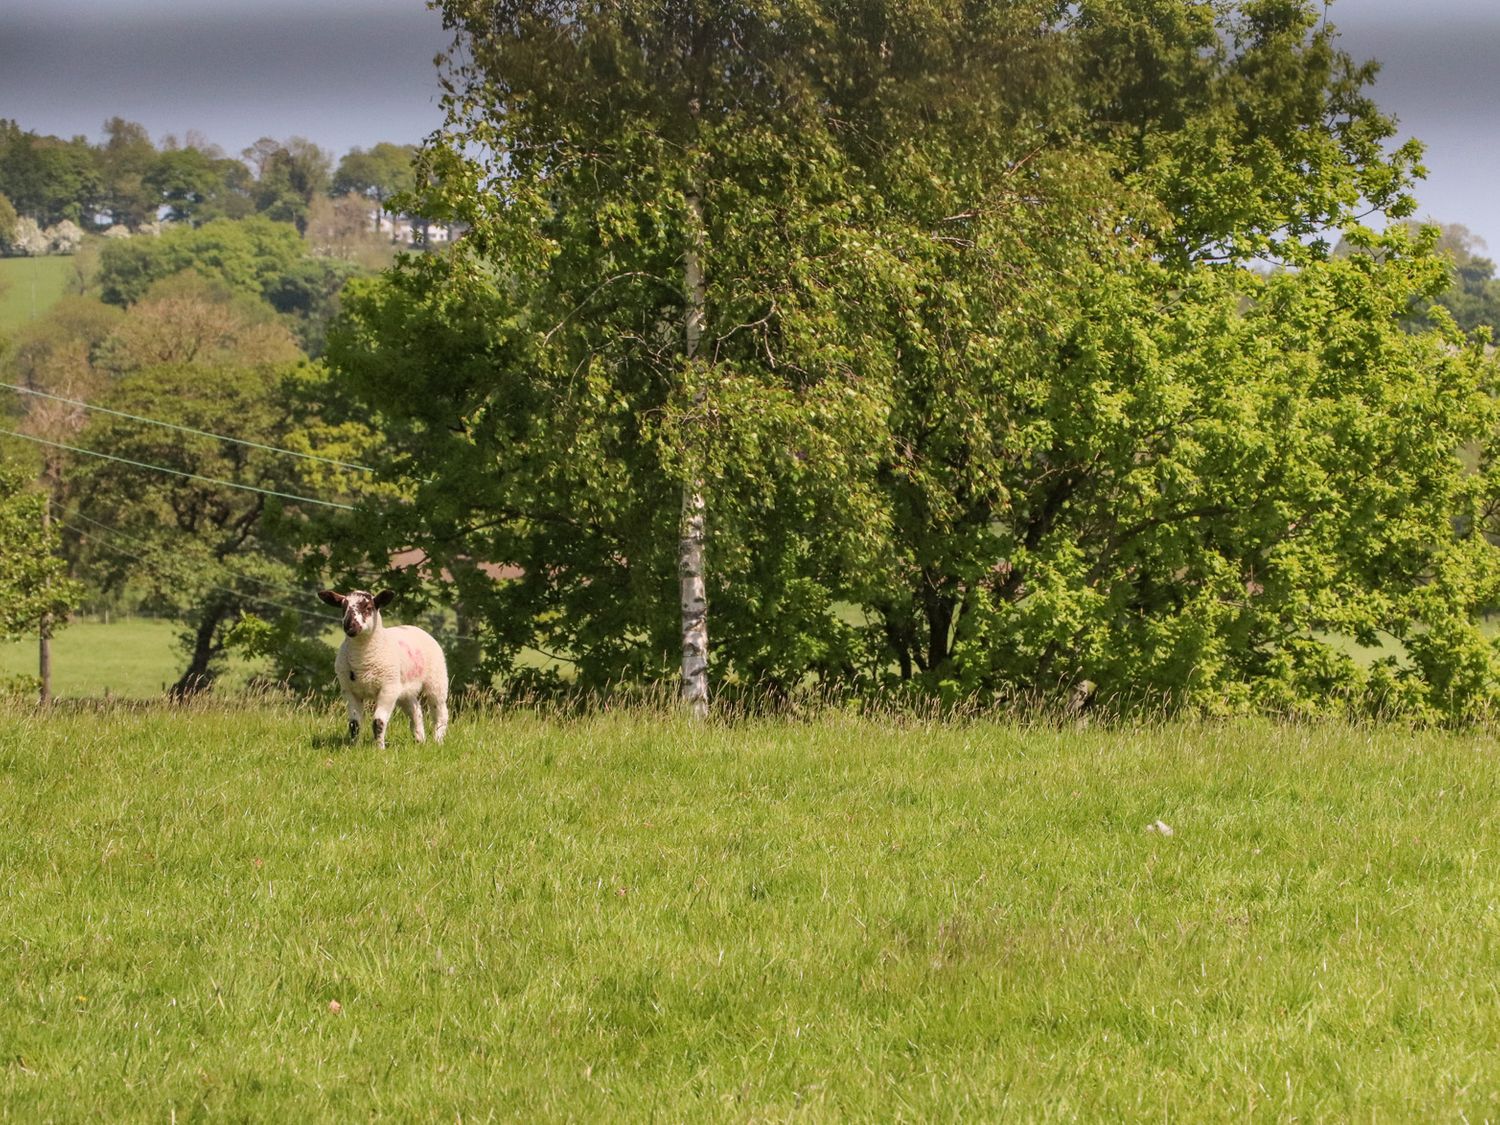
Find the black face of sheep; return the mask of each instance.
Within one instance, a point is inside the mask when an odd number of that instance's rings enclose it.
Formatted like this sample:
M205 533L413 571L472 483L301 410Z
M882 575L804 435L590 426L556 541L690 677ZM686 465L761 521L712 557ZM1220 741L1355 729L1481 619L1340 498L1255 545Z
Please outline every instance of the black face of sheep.
M317 596L326 603L340 607L344 612L342 627L347 637L356 637L369 628L373 622L376 611L388 604L395 596L393 591L385 590L373 595L369 591L355 590L343 595L331 590L321 590Z

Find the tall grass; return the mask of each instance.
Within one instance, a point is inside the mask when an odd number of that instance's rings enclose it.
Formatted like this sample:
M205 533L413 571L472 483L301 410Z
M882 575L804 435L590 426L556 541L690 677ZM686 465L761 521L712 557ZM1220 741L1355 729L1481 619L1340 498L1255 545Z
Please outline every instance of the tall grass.
M523 1120L1341 1119L1478 1120L1500 1118L1500 881L1497 877L1497 761L1490 736L1244 722L1079 730L974 722L943 724L823 715L816 721L754 720L698 727L646 710L569 717L466 711L443 747L415 745L398 722L387 752L342 743L340 710L203 707L175 711L99 707L43 716L17 707L0 713L0 1090L0 1119Z

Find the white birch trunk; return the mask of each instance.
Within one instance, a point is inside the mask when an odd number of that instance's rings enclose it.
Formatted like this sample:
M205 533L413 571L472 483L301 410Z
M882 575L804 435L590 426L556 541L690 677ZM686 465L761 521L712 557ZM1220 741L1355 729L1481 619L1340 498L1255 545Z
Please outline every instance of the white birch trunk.
M704 556L705 518L706 506L701 479L684 481L681 513L679 551L682 656L680 699L694 719L705 719L709 711L707 607ZM691 226L684 262L684 283L687 306L685 318L685 349L689 364L697 357L705 320L706 291L700 256L704 234L701 201L694 193L688 197Z

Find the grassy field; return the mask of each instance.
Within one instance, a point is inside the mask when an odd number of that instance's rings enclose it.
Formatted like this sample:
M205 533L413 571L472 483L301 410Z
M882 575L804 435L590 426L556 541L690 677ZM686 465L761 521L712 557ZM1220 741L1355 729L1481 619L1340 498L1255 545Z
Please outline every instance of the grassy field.
M12 331L45 312L65 291L75 272L73 260L70 256L46 256L35 258L0 258L0 333Z
M86 620L71 622L54 636L52 647L54 694L61 699L111 696L137 699L158 698L182 673L188 662L177 641L180 625L157 619L129 618L108 623ZM32 638L0 643L0 682L16 675L37 675L37 641ZM222 686L228 691L244 684L250 666L243 661L231 660Z
M1496 750L1492 736L1246 723L1072 732L987 724L929 726L848 719L690 726L670 717L626 713L565 720L526 713L460 714L446 746L416 745L398 723L387 752L341 742L342 709L81 709L44 716L13 704L0 720L0 1120L489 1120L1494 1120L1500 1116L1500 884Z

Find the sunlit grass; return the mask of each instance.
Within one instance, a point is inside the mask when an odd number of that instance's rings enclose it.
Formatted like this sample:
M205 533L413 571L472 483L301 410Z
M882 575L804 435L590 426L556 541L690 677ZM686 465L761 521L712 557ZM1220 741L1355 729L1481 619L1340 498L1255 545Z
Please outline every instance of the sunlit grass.
M460 715L446 746L416 745L398 722L388 751L342 744L340 708L0 714L0 1119L487 1119L1184 1119L1483 1120L1500 1114L1500 948L1496 758L1490 736L1243 723L1084 731L826 718L693 727L670 717L635 712L561 721L528 713Z
M0 333L12 331L39 317L66 292L75 275L74 262L70 256L56 256L0 258Z
M111 621L77 620L58 630L51 643L54 694L61 699L112 697L143 699L160 697L181 675L189 660L178 641L182 626L165 620L134 617ZM36 676L38 672L38 642L34 637L0 643L0 682L16 676ZM227 690L243 687L251 670L248 662L231 658L222 687Z

